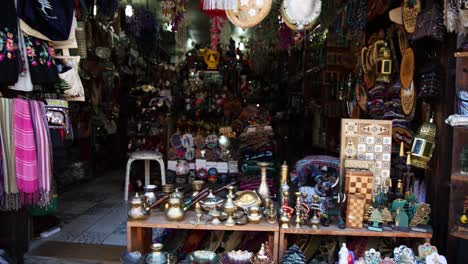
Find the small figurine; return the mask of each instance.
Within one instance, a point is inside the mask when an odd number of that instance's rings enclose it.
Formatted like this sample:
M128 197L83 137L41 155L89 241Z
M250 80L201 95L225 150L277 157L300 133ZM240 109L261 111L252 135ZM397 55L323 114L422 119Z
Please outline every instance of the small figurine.
M378 209L374 209L374 210L368 220L370 221L368 222L372 222L372 225L369 225L368 228L369 230L382 232L383 230L379 225L383 222L382 219L382 217L380 212Z
M277 220L277 211L273 203L274 202L270 202L269 207L266 211L265 213L266 217L268 223L273 224L275 224Z
M262 243L260 249L253 259L252 262L252 264L274 264L275 262L273 260L268 247L268 244L266 244L266 245Z
M396 212L395 223L395 227L398 229L407 229L409 225L408 215L407 214L403 209L397 208Z
M346 246L346 243L343 243L341 248L338 254L339 260L338 264L348 264L348 258L349 252Z
M385 207L381 210L381 214L383 223L387 225L388 224L391 222L393 222L393 218L390 211L387 207Z

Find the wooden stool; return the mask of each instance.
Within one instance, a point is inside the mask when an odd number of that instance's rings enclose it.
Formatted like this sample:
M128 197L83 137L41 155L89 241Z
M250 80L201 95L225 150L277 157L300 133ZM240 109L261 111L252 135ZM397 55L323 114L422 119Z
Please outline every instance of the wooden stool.
M160 152L154 151L140 151L131 153L127 163L126 171L125 188L124 200L128 202L128 191L130 175L131 166L134 161L139 160L145 160L145 185L150 184L150 161L152 160L156 161L160 164L161 174L161 179L162 185L166 185L165 167L164 163L163 156Z

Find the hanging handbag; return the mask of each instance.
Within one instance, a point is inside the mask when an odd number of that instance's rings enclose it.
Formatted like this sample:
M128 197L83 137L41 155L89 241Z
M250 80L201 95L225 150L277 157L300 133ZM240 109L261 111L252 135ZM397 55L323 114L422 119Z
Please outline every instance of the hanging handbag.
M68 0L18 0L18 17L22 19L27 24L51 40L56 41L64 41L69 39L74 13L74 1Z
M63 100L55 99L47 99L47 104L45 105L46 113L47 120L50 128L57 129L64 129L68 133L70 126L68 115L68 102Z
M443 13L441 7L437 4L433 4L431 7L427 8L420 13L417 18L417 22L415 32L411 36L411 40L418 40L427 37L432 38L438 41L444 41L446 29L444 25L444 20Z
M60 60L60 63L68 68L68 70L63 72L59 73L59 78L67 83L70 88L65 90L63 96L65 100L70 101L81 101L81 102L85 101L84 88L79 75L78 70L80 60L80 56L57 56L56 59Z

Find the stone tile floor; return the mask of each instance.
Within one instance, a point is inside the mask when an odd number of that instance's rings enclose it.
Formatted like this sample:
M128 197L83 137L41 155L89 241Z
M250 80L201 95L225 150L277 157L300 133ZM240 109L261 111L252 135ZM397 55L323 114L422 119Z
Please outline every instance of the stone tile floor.
M127 205L123 200L123 192L120 186L124 177L123 172L119 171L115 171L102 176L90 182L79 185L72 190L63 194L59 198L59 210L58 215L62 222L62 230L58 233L45 240L94 244L115 245L122 246L126 245L126 237Z

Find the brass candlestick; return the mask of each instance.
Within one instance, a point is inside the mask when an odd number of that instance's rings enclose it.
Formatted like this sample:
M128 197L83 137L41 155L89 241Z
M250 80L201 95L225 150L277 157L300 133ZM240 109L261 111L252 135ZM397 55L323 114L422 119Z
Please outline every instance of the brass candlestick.
M295 222L296 225L294 226L297 228L301 228L301 193L299 192L295 192L296 200L296 204L295 209L296 213Z

